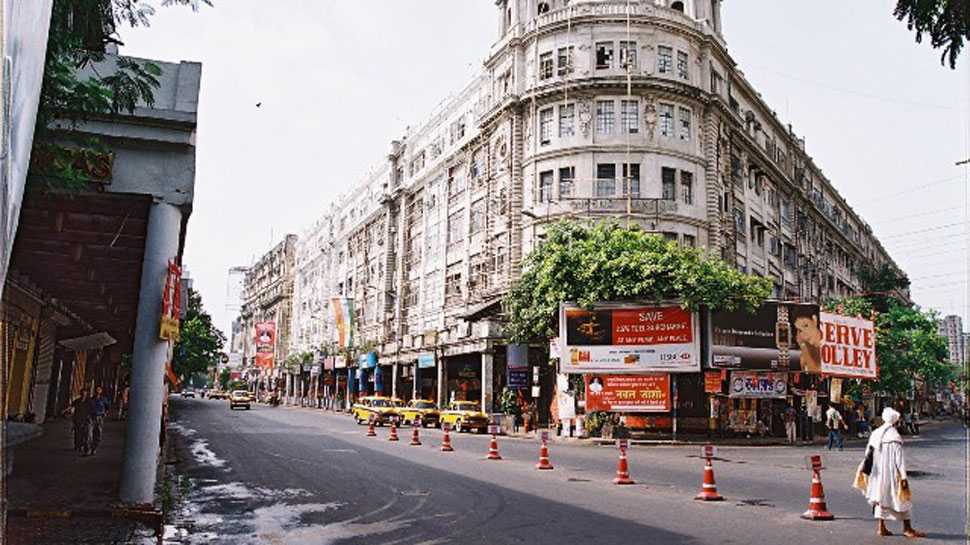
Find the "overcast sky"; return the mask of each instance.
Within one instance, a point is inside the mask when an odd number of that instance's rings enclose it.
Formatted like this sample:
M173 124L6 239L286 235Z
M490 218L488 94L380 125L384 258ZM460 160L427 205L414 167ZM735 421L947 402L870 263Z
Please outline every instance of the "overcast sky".
M469 82L497 35L493 0L214 0L215 6L195 13L183 8L160 9L149 29L124 29L125 54L170 61L187 60L203 62L198 134L196 193L184 260L218 325L226 329L232 317L225 309L227 268L250 263L288 232L300 234L339 195L386 155L389 143L409 125L420 125L435 106ZM966 53L955 71L940 65L938 52L914 42L912 35L892 17L892 0L788 2L745 0L725 2L722 27L732 56L769 105L805 139L808 152L850 204L866 219L913 281L914 299L923 306L965 315L968 260L966 193L970 170L953 164L970 156L970 66Z

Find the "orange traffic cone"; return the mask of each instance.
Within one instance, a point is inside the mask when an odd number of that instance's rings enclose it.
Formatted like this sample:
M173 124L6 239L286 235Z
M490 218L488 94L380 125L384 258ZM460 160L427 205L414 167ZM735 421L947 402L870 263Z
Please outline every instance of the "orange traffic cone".
M724 499L717 491L711 459L708 458L705 465L702 488L698 495L693 499L704 501L721 501Z
M412 436L410 446L421 446L422 444L419 438L419 428L415 426L412 432Z
M502 458L499 453L497 439L495 434L492 434L487 457L488 460L501 460Z
M810 520L830 520L834 519L834 515L827 510L825 499L823 486L821 482L819 472L815 470L812 477L811 495L808 510L801 515L802 518Z
M536 466L536 470L550 470L554 469L553 465L550 463L548 449L546 441L542 441L540 449L539 460L538 464Z
M368 424L368 429L366 435L368 437L376 437L377 435L375 430L374 421L370 420Z
M630 478L628 467L628 461L625 448L620 448L620 454L617 467L616 476L613 481L616 485L630 485L635 484L635 481Z
M446 428L444 432L440 451L445 452L452 452L453 450L451 443L449 430Z
M396 423L392 421L391 424L390 431L388 439L390 441L398 441L399 439L398 437Z

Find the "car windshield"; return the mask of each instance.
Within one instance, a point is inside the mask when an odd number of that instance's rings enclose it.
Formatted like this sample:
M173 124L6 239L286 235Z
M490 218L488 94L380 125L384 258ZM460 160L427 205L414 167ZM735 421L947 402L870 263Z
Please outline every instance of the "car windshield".
M414 405L415 408L422 409L434 409L435 407L434 403L428 402L416 402Z
M235 391L231 393L233 394L232 395L237 397L244 396L248 395L248 391Z
M460 402L454 404L455 410L468 411L476 411L478 407L478 404L473 402Z
M370 406L379 408L391 406L391 401L384 399L372 399L370 405Z

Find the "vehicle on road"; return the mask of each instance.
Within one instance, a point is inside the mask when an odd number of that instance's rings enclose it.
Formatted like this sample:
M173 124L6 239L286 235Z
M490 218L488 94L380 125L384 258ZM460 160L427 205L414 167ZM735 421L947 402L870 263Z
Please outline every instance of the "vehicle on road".
M186 389L188 390L183 390L181 393L182 398L195 398L195 392L192 390Z
M419 418L423 427L437 427L440 419L440 412L437 406L433 401L421 399L417 399L409 401L406 406L400 409L400 414L405 425L409 425Z
M218 390L215 390L208 392L208 398L216 400L221 399L228 399L229 393L224 391Z
M235 390L230 394L229 399L230 409L233 410L238 407L245 407L248 411L251 407L252 397L249 391L243 390Z
M489 416L480 410L480 403L471 401L454 401L446 409L440 413L440 424L447 423L452 425L453 429L457 432L467 431L473 429L480 434L485 432L489 423Z
M380 425L389 424L392 418L399 416L399 411L401 407L401 401L382 396L365 396L361 398L352 406L351 413L356 422L361 425L368 423L372 418L376 425Z

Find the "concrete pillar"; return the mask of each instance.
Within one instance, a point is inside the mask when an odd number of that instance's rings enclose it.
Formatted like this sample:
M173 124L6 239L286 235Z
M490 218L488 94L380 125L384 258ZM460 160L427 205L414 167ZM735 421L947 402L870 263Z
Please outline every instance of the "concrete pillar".
M392 364L392 397L398 397L397 390L398 392L398 372L399 370L397 361Z
M436 364L437 376L437 402L439 406L443 408L447 405L446 390L445 386L446 378L445 362L443 358L437 358Z
M418 399L419 395L419 390L418 385L420 377L420 369L417 362L414 362L412 370L412 399Z
M482 411L488 414L492 412L493 392L493 377L494 357L492 353L481 353L481 396Z
M181 228L182 214L178 207L165 203L155 203L150 208L140 283L138 310L135 327L128 416L126 427L126 438L120 488L120 500L126 504L149 504L153 502L158 462L162 407L167 392L164 386L165 368L169 348L168 342L158 338L162 306L162 300L169 260L177 256Z

